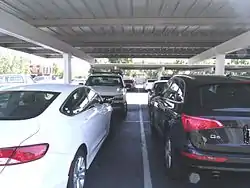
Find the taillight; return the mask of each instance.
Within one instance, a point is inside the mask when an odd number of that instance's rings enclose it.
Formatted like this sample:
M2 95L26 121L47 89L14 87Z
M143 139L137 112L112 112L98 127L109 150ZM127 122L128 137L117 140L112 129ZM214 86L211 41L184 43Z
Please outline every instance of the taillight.
M217 157L211 156L201 155L193 153L181 152L182 154L183 155L191 159L200 160L206 161L217 162L223 162L227 161L227 158L221 157Z
M20 164L29 162L40 159L41 158L45 155L48 150L49 146L49 144L36 144L38 145L21 146L5 148L0 148L0 166L4 166Z
M215 120L202 118L198 117L190 116L183 114L182 113L181 120L182 118L182 123L185 131L190 132L190 131L205 130L209 129L222 128L223 126L223 124L218 121Z

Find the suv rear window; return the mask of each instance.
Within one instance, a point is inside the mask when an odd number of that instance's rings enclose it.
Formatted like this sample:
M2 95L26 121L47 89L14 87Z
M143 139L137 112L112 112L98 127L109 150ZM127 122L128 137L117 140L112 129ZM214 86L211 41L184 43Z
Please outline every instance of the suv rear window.
M133 83L135 81L131 80L124 80L125 83Z
M122 77L114 76L90 76L87 80L85 84L85 85L90 86L116 86L123 87L123 82L121 78Z
M250 108L250 100L248 97L250 94L250 84L242 83L232 84L228 83L224 84L215 84L203 86L202 85L199 89L200 101L200 107L207 110L225 109L228 108Z
M43 113L46 109L56 98L60 93L56 92L31 91L1 91L0 94L0 120L22 120L26 119L33 118Z

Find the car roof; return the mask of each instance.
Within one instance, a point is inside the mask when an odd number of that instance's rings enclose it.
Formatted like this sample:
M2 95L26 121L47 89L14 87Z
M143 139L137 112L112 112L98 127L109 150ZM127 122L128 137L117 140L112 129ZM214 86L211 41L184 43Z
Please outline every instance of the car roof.
M231 83L238 83L247 79L241 78L239 78L231 76L215 75L176 75L172 78L177 77L181 78L189 85L198 86L210 84L214 84Z
M77 85L65 84L55 83L57 84L51 83L36 83L34 84L21 85L15 86L10 86L6 88L2 89L4 90L13 91L20 91L18 90L27 91L31 91L29 90L36 91L40 91L57 92L70 92L80 87L82 87L82 85Z
M165 83L169 81L167 80L158 80L153 83Z
M118 74L92 74L88 77L96 77L94 76L98 77L102 76L113 77L122 77Z

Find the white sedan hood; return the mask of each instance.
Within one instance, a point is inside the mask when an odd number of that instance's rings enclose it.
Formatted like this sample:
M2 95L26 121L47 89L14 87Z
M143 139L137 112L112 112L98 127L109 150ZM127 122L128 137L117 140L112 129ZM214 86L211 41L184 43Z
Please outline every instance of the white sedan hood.
M118 86L92 86L92 88L102 96L113 96L118 95L123 93L121 88Z

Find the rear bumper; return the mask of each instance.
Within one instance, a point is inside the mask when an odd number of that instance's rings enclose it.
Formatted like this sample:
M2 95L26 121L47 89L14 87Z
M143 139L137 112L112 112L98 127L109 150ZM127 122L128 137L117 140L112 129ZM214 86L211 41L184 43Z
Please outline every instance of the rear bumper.
M197 152L193 150L193 152L195 152L200 156L206 156L211 159L214 159L212 160L207 160L194 158L190 158L190 156L184 155L190 152L184 151L186 152L180 154L182 159L186 165L190 168L194 170L201 170L222 171L243 172L250 172L250 155L244 155L228 154L208 153ZM222 159L227 159L224 161L220 159ZM215 160L218 159L218 161Z
M44 157L36 161L31 162L23 164L10 166L6 166L0 175L0 187L17 188L15 187L22 188L58 188L67 187L69 167L71 163L72 159L68 155L62 154L46 154Z

